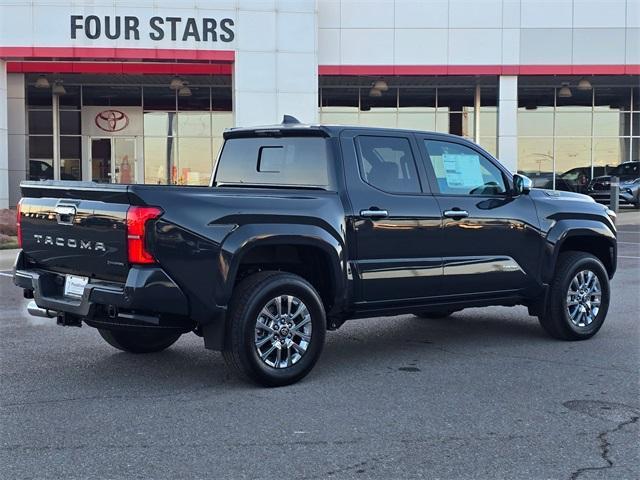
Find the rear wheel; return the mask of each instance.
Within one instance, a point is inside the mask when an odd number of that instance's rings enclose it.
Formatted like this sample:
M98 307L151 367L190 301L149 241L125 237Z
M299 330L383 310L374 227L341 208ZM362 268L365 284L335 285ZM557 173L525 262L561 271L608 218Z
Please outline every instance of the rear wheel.
M326 326L325 311L318 293L307 281L296 275L280 272L262 272L251 275L237 286L231 302L228 314L223 355L227 364L240 375L265 386L281 386L294 383L306 376L314 366L323 348Z
M554 277L549 288L547 302L543 314L539 316L540 323L544 330L552 337L564 340L585 340L596 334L604 322L608 309L610 297L609 279L605 268L599 259L587 253L574 251L562 253L559 258Z
M98 329L99 333L104 340L112 346L120 350L131 353L150 353L162 351L174 344L180 338L181 334L177 333L159 332L141 332L117 330Z

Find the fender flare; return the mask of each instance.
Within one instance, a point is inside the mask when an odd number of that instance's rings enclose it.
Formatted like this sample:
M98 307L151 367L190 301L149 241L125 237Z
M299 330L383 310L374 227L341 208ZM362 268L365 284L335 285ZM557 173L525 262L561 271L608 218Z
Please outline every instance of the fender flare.
M616 267L617 250L616 237L614 232L604 223L600 220L592 219L560 219L552 226L547 235L545 249L543 253L542 271L541 274L544 283L549 283L553 276L558 257L563 245L569 238L580 237L606 239L610 246L611 264L614 272Z
M220 289L216 294L216 305L228 305L232 293L239 267L247 253L257 247L273 245L294 246L301 245L319 248L327 255L329 261L327 266L330 270L334 289L334 305L343 305L347 297L347 281L344 243L326 230L318 226L313 225L261 223L257 224L246 224L237 228L226 237L222 243L218 259L222 282Z

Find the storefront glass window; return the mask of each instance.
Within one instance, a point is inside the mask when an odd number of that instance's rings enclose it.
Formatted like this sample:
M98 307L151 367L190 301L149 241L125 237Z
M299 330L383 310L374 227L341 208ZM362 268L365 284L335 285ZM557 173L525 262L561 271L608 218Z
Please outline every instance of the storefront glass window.
M629 135L630 113L622 112L615 110L595 110L593 116L593 136L613 137Z
M334 77L321 77L319 99L321 123L334 124L393 127L458 134L472 140L474 139L474 105L477 79L472 77L455 77L459 86L438 86L446 81L435 77ZM493 77L486 77L480 91L481 104L480 117L480 144L495 155L497 148L497 79ZM372 92L372 87L381 80L385 82L388 88L379 92Z
M172 76L129 76L113 78L107 75L45 75L49 83L49 88L35 88L39 74L28 74L26 80L29 171L32 179L54 178L54 153L59 154L60 178L64 180L82 180L83 163L87 165L84 177L101 182L142 183L173 183L203 185L208 183L213 165L223 141L222 132L234 125L231 78L227 76L186 76L182 78L185 89L171 89ZM93 127L93 119L100 108L83 113L89 107L140 107L124 111L134 129L129 133ZM58 128L54 133L53 111L59 105ZM56 84L64 86L64 92L58 91L55 97L51 88ZM54 136L58 138L58 152L54 152ZM138 116L142 114L142 126Z
M521 137L518 141L518 170L532 179L535 187L542 188L552 188L553 180L553 175L554 141L553 137L537 137L533 138L525 137Z
M81 135L81 115L80 111L65 111L61 110L59 114L60 116L60 133L64 135Z
M634 122L638 114L630 111L634 102L632 94L636 89L623 84L632 81L626 77L590 77L591 88L578 89L580 78L568 77L520 77L518 94L519 102L518 122L519 170L533 178L535 186L541 186L584 193L592 175L602 175L606 166L614 166L629 160L638 158L637 145L639 139L629 137L638 135Z
M210 111L210 104L211 100L210 95L210 88L206 87L187 87L183 90L178 92L178 110L180 111L184 110L201 111ZM189 96L184 94L189 93Z
M168 173L172 165L176 163L176 143L174 137L158 138L145 137L144 142L144 171L145 183L156 184L164 184L168 183Z
M36 136L30 135L28 144L29 148L29 157L32 159L40 159L53 160L53 136Z
M165 87L155 87L145 86L143 94L144 108L146 110L171 110L175 111L177 107L177 98L176 91Z
M594 89L594 105L596 110L604 110L609 109L623 111L631 111L631 87L622 87L602 86Z
M52 96L50 88L37 88L35 85L35 77L31 84L27 85L26 97L28 107L40 107L47 106L51 107L52 103Z
M591 136L591 125L592 113L590 109L582 112L574 111L565 111L559 107L555 117L555 132L556 136L576 137L577 136Z
M61 158L74 159L81 159L81 137L77 136L60 136L60 150Z
M82 103L86 106L142 106L142 88L138 86L97 85L99 86L89 85L82 86Z
M28 126L30 134L45 134L52 135L53 131L53 123L52 110L30 110L28 113Z
M144 156L145 160L144 173L146 183L167 183L193 185L208 185L214 163L223 141L222 132L235 124L231 106L231 87L216 86L212 87L200 87L185 81L188 90L172 90L168 88L144 87L144 134Z
M613 137L609 138L593 138L593 151L594 165L601 166L615 166L628 159L629 145L629 138L618 138Z
M144 112L144 128L145 136L169 136L177 134L177 117L175 112Z
M211 151L211 142L210 138L190 138L180 137L178 140L178 164L174 166L171 175L172 183L191 185L207 185L209 182L213 165Z
M180 136L188 136L207 137L211 136L211 113L207 111L205 112L180 112L177 114L178 124L178 131Z
M62 84L65 89L65 93L63 95L59 95L59 102L60 110L79 110L82 104L81 101L81 86L71 86Z

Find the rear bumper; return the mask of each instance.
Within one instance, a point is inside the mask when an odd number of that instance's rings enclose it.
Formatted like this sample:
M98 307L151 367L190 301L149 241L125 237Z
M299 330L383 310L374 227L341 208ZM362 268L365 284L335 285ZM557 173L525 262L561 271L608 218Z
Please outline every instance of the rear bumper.
M60 315L74 317L86 321L90 324L97 323L113 327L150 327L192 329L189 319L189 308L187 299L182 291L160 267L131 267L125 283L91 279L85 288L81 297L76 298L63 295L65 275L56 272L28 267L24 261L23 252L20 252L16 261L13 280L15 285L32 292L35 303L42 309L56 312Z

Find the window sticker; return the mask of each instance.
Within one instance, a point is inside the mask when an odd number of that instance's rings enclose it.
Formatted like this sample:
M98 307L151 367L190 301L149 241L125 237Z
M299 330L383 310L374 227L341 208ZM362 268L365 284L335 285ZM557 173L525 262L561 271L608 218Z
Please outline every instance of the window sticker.
M478 155L460 154L452 154L444 153L442 157L447 185L452 188L465 189L474 188L484 184L484 180L481 171L480 159Z

